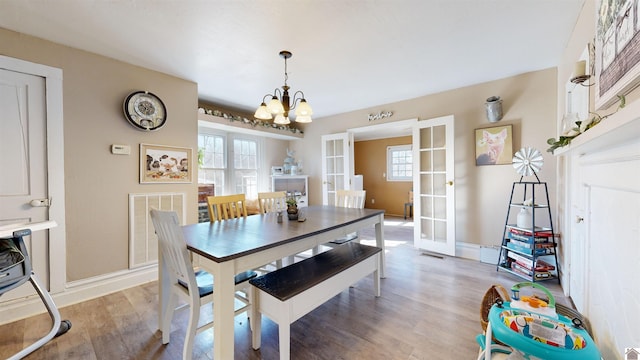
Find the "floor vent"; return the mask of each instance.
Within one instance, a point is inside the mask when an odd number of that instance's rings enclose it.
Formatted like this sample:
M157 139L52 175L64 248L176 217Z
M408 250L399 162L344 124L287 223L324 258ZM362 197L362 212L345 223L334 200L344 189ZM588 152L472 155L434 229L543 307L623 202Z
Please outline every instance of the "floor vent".
M437 254L425 252L422 252L421 255L428 256L444 260L445 258L446 257Z

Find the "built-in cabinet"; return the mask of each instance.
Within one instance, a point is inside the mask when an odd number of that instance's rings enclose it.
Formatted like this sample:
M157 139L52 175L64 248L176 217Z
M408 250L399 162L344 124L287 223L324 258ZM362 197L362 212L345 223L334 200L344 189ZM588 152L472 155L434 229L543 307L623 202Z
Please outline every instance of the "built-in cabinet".
M308 206L308 175L279 175L275 176L272 176L272 191L285 191L288 197L295 196L299 207L304 207Z

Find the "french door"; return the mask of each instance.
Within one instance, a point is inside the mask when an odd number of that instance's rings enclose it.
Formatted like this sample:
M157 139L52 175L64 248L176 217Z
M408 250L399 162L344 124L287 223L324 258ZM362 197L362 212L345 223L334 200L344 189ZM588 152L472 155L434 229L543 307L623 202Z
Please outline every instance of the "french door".
M350 180L353 173L353 134L349 133L340 133L322 136L322 157L323 161L322 168L322 183L323 205L335 205L336 199L336 190L351 189Z
M414 176L413 186L414 196L414 245L421 249L451 256L455 256L455 208L454 175L454 117L451 115L438 118L420 121L413 127L413 152Z
M326 135L322 137L323 205L335 205L335 190L350 188L349 180L354 173L353 132L361 133L374 132L379 133L390 127L407 126L412 132L414 212L414 246L424 250L454 256L456 243L455 236L454 156L454 117L451 115L433 119L419 121L409 120L354 129L349 130L345 133Z

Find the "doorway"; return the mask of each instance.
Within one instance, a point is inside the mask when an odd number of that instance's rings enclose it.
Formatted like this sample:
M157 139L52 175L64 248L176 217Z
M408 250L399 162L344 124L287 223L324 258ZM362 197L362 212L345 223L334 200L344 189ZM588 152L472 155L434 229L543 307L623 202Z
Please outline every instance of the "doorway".
M326 135L326 140L331 136L346 139L352 134L354 141L399 137L411 135L413 149L413 182L410 186L413 190L414 242L416 247L425 250L455 256L455 214L453 160L454 138L453 134L454 116L445 116L438 118L419 121L414 119L374 125L358 128L348 129L346 133ZM354 165L350 164L343 167L352 169L350 173L346 173L341 181L348 182L353 173ZM370 206L371 197L368 192L366 206ZM323 181L327 181L327 173L323 171ZM329 161L323 152L323 162ZM353 153L355 146L350 146L349 151ZM326 191L323 186L323 197L327 196ZM354 158L345 154L344 159ZM405 198L400 201L404 206ZM377 158L373 161L385 161Z

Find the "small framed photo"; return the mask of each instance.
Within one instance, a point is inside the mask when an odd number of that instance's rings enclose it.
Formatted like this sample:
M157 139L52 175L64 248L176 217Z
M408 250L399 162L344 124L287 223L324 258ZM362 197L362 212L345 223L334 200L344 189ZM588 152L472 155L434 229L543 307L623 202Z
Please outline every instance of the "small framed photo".
M486 165L494 165L511 164L513 156L512 143L512 125L506 125L475 130L475 153L477 166Z
M279 176L284 174L284 171L283 166L272 166L271 170L271 174L274 176Z
M162 145L140 144L140 184L151 183L192 183L193 163L192 149Z

